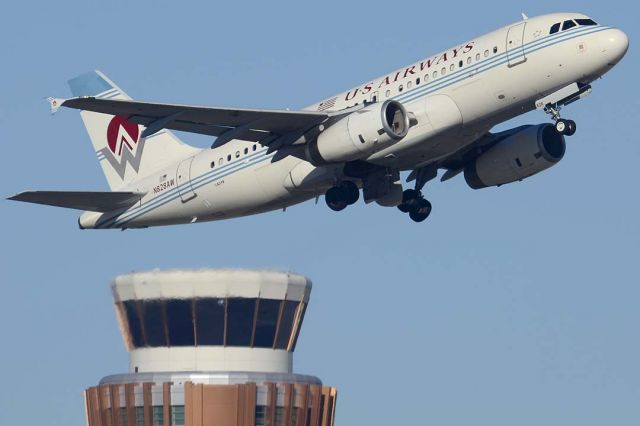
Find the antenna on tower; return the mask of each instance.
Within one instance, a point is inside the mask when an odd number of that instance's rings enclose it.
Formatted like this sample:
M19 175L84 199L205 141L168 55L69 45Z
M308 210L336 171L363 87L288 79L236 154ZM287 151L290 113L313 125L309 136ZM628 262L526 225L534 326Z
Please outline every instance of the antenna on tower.
M521 14L523 20L527 20L529 19L527 15L523 12Z

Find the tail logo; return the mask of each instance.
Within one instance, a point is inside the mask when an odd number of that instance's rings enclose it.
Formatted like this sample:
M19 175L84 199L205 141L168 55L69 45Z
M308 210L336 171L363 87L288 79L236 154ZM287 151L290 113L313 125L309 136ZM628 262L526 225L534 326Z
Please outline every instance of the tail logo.
M114 116L108 124L106 134L107 146L98 151L98 158L107 160L122 179L124 179L127 163L131 166L136 173L138 172L144 146L144 138L140 139L140 132L139 125L134 123L128 122L126 117L120 116Z
M124 116L115 116L110 122L107 129L107 141L111 152L119 157L122 157L122 151L125 146L127 147L129 151L133 152L138 141L139 133L139 127L137 124L129 123Z

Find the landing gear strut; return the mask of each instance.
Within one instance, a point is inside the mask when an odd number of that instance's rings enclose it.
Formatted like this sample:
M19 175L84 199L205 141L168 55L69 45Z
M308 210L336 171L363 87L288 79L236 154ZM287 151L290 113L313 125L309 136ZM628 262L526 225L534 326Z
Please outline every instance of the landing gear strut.
M561 106L557 104L555 105L549 105L544 108L544 110L547 114L551 115L555 123L555 129L559 135L571 136L575 134L577 126L575 121L571 120L561 119L560 114Z
M359 198L359 189L355 183L351 181L343 181L328 190L325 195L325 201L329 208L335 211L341 211L349 205L355 204Z

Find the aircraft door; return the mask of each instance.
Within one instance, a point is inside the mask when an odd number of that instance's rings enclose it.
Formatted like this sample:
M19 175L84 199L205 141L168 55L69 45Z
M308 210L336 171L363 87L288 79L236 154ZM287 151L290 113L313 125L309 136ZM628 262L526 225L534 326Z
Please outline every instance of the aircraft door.
M195 157L191 157L184 160L179 163L176 173L176 181L178 188L179 193L182 201L184 203L196 197L196 194L192 188L191 183L191 178L190 174L191 170L191 165Z
M524 34L526 22L522 22L509 28L507 35L506 45L506 49L509 67L517 65L526 61L526 57L524 51Z

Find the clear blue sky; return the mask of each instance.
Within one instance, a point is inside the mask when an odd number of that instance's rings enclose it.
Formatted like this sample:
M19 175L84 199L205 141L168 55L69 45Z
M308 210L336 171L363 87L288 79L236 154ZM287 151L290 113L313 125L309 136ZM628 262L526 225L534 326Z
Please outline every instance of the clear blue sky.
M0 28L3 52L0 106L0 194L4 196L26 189L106 190L106 185L77 112L63 111L52 118L42 96L67 96L66 79L93 68L101 69L136 99L243 107L298 108L518 19L521 11L533 15L555 11L582 11L600 22L621 27L630 36L631 48L623 62L594 86L594 94L564 111L578 123L578 134L570 139L566 158L555 168L521 183L473 192L460 178L426 187L435 209L427 222L417 225L396 210L359 204L338 214L311 202L281 212L222 222L124 232L77 230L75 211L0 201L0 322L2 374L0 424L83 425L82 390L108 374L127 371L127 361L112 309L108 284L119 273L160 267L271 267L297 271L315 280L311 303L296 354L295 371L316 375L339 389L338 424L530 425L555 424L638 426L640 422L640 318L638 165L640 161L637 127L639 119L637 6L622 0L599 2L516 2L350 2L330 0L318 3L221 2L12 2L3 9ZM548 121L543 113L531 113L500 128ZM210 140L185 136L185 140L205 147Z

